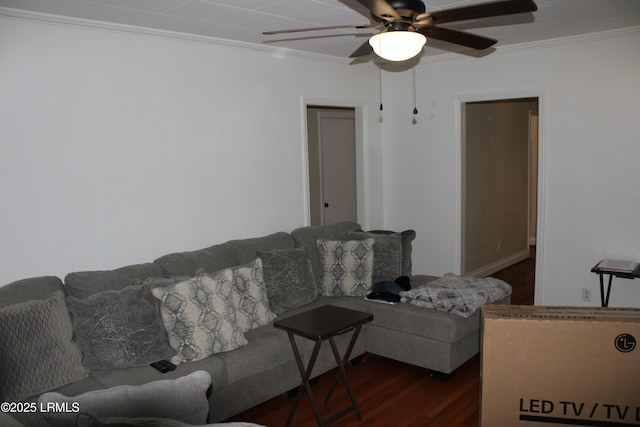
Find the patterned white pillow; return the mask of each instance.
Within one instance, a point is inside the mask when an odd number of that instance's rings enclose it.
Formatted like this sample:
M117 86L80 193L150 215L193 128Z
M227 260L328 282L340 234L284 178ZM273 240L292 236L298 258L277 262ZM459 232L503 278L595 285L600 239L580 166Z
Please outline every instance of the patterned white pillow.
M232 267L227 270L231 276L231 282L233 285L232 301L236 309L236 320L240 329L244 332L265 325L274 320L276 316L270 308L266 287L263 276L263 268L261 258L256 258L253 263L246 265Z
M372 285L373 261L373 251L374 239L370 238L363 240L339 241L335 240L318 240L317 245L322 267L320 285L320 291L322 295L335 296L363 296L368 293Z
M229 351L247 344L246 339L236 320L236 309L234 303L233 276L230 270L224 270L212 276L201 274L194 278L166 287L153 288L152 294L160 300L162 321L169 338L169 344L178 353L171 359L171 363L191 362L203 359L215 353Z

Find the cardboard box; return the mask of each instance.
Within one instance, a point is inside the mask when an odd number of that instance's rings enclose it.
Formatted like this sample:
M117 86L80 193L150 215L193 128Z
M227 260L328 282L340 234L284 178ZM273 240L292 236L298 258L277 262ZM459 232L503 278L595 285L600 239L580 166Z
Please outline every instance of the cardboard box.
M640 309L550 307L489 305L482 309L481 385L480 426L485 427L548 426L567 425L594 426L640 426Z

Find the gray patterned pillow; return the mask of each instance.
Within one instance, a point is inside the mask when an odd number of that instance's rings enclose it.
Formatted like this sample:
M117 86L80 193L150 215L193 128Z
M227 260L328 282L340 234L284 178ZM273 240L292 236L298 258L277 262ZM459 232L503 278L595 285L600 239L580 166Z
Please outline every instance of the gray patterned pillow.
M302 248L293 248L258 253L263 265L263 274L270 306L275 314L280 314L312 302L317 298L318 292L317 282L314 278L310 258L306 250Z
M364 232L351 232L350 237L357 239L373 238L375 242L373 248L374 258L372 283L376 283L386 281L393 281L397 278L402 275L402 237L400 233L386 234L379 234Z
M236 321L236 310L233 301L233 276L230 270L223 270L212 277L205 274L200 274L196 277L167 287L159 287L152 290L153 295L161 301L161 315L163 323L169 337L169 344L178 353L170 360L175 364L200 360L219 352L230 351L248 343Z
M402 271L400 275L412 277L412 241L416 238L416 234L415 230L409 229L401 232L402 244ZM395 232L386 230L371 230L366 233L381 234L395 234Z
M91 369L102 370L144 365L159 360L171 357L174 353L167 343L166 335L159 315L158 304L150 291L157 286L156 282L149 281L141 285L135 285L119 290L101 292L82 299L70 296L66 300L68 308L71 314L77 341L84 354L83 365Z
M0 401L19 401L29 396L41 393L87 377L90 372L81 364L82 354L76 343L72 341L73 333L72 324L67 309L62 290L57 290L47 300L31 300L0 308Z
M234 267L226 270L231 273L234 292L233 300L236 310L236 320L240 328L244 332L265 325L274 320L276 316L270 309L266 287L263 276L263 268L261 258L256 258L253 263L246 265Z
M338 241L326 240L318 240L317 245L322 267L320 285L322 294L332 296L363 296L368 293L372 285L373 259L373 238L363 240Z

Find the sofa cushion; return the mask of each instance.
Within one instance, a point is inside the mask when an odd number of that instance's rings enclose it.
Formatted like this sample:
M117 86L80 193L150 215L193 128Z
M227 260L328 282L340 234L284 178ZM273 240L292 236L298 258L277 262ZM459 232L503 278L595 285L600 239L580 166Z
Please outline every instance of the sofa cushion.
M91 372L91 377L105 388L114 387L122 385L131 385L136 386L163 379L174 379L179 378L199 370L203 370L209 372L212 378L211 386L213 390L219 390L223 388L227 382L226 369L223 359L222 361L216 354L194 362L179 364L175 370L166 373L162 373L150 366L141 366L110 370L98 371ZM64 391L56 390L65 395L71 396L79 393L71 394Z
M81 365L82 356L81 351L73 340L73 330L62 290L55 290L47 300L31 300L0 308L0 372L0 401L15 401L88 377L89 371Z
M235 317L237 323L240 329L244 332L266 324L275 319L275 314L271 311L263 276L262 262L260 258L255 258L251 264L233 267L228 270L232 277L232 302L236 310ZM217 275L226 274L226 272L222 272Z
M117 291L106 291L81 299L69 296L66 301L72 319L76 340L84 353L83 365L93 370L113 369L146 364L171 357L174 353L168 343L165 331L160 317L158 300L151 295L151 290L159 284L155 281L149 281L139 285L133 285Z
M230 270L224 270L212 277L205 274L200 274L194 278L170 286L154 288L152 294L161 301L161 316L164 327L168 334L170 346L178 353L170 359L175 364L199 360L216 353L232 350L247 343L242 330L236 322L236 311L233 301L233 276Z
M38 299L48 299L55 291L59 290L64 292L64 286L62 282L58 277L52 276L44 276L40 277L36 277L19 280L0 287L0 308L22 302Z
M402 238L402 267L401 276L412 276L412 243L416 236L416 232L413 230L405 230L400 233ZM367 233L380 234L395 234L395 232L386 230L372 230Z
M267 325L251 330L246 333L248 344L231 352L218 354L214 356L223 360L226 367L227 379L228 383L234 383L253 376L269 371L282 364L295 363L293 354L287 334L271 325ZM303 354L309 351L312 346L312 341L305 339L299 339L298 343Z
M65 276L65 287L68 295L78 298L86 298L94 294L110 290L117 290L122 289L132 284L133 280L115 271L109 270L103 271L88 271L74 272L70 273Z
M394 280L402 275L402 237L400 233L384 234L379 234L364 232L350 232L350 238L363 240L361 239L374 238L373 252L374 256L372 282L375 283Z
M453 343L472 333L477 332L479 327L479 317L477 313L466 319L453 314L404 303L394 304L383 304L364 300L371 307L365 311L374 314L374 319L371 324L395 331L400 331L404 333L428 338L449 343Z
M202 424L206 423L209 410L209 406L206 394L211 382L211 375L205 371L197 371L186 376L173 380L159 380L139 386L124 385L108 389L92 391L73 397L67 397L55 392L46 393L39 397L38 405L66 405L71 408L75 406L84 413L89 413L98 417L156 417L173 419L192 424ZM75 427L78 413L74 410L57 412L53 411L43 413L49 423L58 427Z
M194 277L200 270L211 273L239 264L236 250L231 246L227 244L218 244L210 247L195 251L174 253L165 255L153 261L162 267L165 276L183 276Z
M301 248L306 248L309 252L310 258L315 279L319 281L321 277L322 267L319 253L317 249L317 240L348 240L350 231L361 230L360 224L352 222L339 222L331 225L313 226L303 227L296 229L291 232L296 247Z
M276 315L307 304L315 300L318 294L317 282L314 277L310 259L307 250L302 248L287 249L264 252L257 252L262 261L264 278L270 307Z
M328 297L320 296L316 303L329 304L366 312L373 314L374 318L368 325L381 327L388 330L449 343L454 343L472 333L477 333L479 328L479 312L475 313L468 319L452 314L404 303L388 304L371 301L364 298L346 297ZM508 303L508 300L499 303Z
M148 278L163 277L164 271L160 265L153 263L145 263L141 264L130 265L113 270L130 279L135 280L145 280Z
M320 285L320 291L321 295L340 296L365 296L371 288L372 284L373 260L373 238L364 240L318 240L317 244L322 266Z
M278 232L263 237L233 240L227 242L227 245L233 247L236 252L238 259L238 264L246 264L252 262L256 257L256 253L259 251L268 251L280 249L286 249L296 247L292 236L288 233L282 232Z
M79 298L84 298L97 293L112 290L119 290L133 284L137 281L144 280L150 277L161 277L165 274L159 265L151 263L143 263L122 267L115 270L89 271L72 272L65 276L65 285L67 294Z

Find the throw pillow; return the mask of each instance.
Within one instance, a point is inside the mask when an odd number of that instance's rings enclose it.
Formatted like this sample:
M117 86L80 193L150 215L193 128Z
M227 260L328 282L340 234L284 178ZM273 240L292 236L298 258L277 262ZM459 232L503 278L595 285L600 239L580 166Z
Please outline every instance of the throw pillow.
M387 281L393 281L402 274L402 237L400 233L386 234L377 234L365 232L351 232L350 236L355 239L360 239L373 238L375 242L373 248L374 258L372 283L377 283Z
M264 280L270 307L275 314L280 314L312 302L317 298L318 292L317 283L314 279L310 258L306 250L301 248L278 250L256 253L262 261Z
M263 276L263 266L260 258L256 258L253 263L246 265L234 267L226 270L231 273L234 292L234 296L233 301L236 308L236 320L240 328L244 332L265 325L275 319L275 315L270 309L266 287Z
M349 222L348 221L335 223L330 225L310 226L301 227L290 232L294 240L295 247L307 249L310 257L315 279L320 280L322 273L322 267L320 257L317 248L317 240L349 240L348 234L352 231L356 231L361 229L360 225L354 222Z
M117 291L108 291L95 294L83 299L69 296L66 300L69 311L72 315L73 327L77 341L84 354L83 365L93 370L102 370L144 365L159 360L171 357L174 353L168 344L165 331L161 320L157 301L150 292L157 285L153 280L140 285L133 285Z
M402 242L402 270L401 275L411 277L412 273L412 243L416 236L416 231L409 229L401 232ZM382 230L372 230L367 233L380 234L396 234L392 231Z
M246 345L247 341L236 321L236 310L232 300L233 292L233 276L229 270L225 270L212 277L202 274L191 279L183 281L171 286L154 288L151 293L161 301L160 308L162 321L169 338L169 344L177 353L170 361L175 364L200 360L215 353L227 351Z
M91 391L71 398L55 392L44 393L38 400L38 407L60 405L56 407L68 407L73 410L60 412L52 411L43 411L42 415L52 425L59 427L69 427L76 426L77 413L73 411L74 406L84 413L89 413L96 417L150 417L167 418L191 424L205 424L209 411L209 405L206 394L211 384L211 377L208 372L200 370L179 378L170 380L159 380L139 386L124 385L107 389Z
M82 354L77 344L73 340L73 329L62 291L58 290L52 293L48 299L40 300L31 300L0 308L0 401L19 401L27 397L41 393L87 377L90 372L81 364Z
M365 296L372 285L373 255L374 239L342 241L318 240L317 245L322 267L321 287L320 291L323 295L336 296Z

